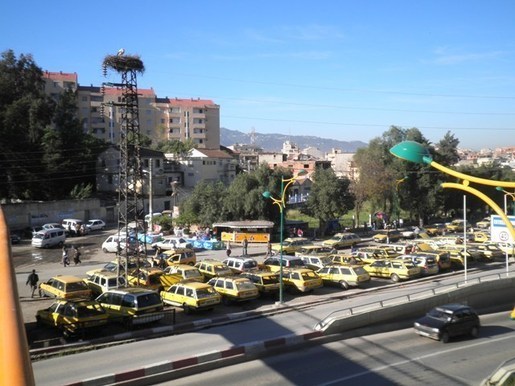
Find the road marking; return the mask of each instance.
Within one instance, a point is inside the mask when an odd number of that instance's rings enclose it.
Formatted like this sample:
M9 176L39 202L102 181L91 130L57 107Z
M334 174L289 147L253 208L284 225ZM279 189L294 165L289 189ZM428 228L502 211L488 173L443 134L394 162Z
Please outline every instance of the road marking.
M413 358L408 360L404 360L390 364L381 366L371 369L350 375L334 380L324 383L322 383L318 386L326 386L336 384L340 382L347 381L351 379L356 378L367 375L371 373L376 373L385 370L389 368L395 367L407 364L412 362L416 362L430 357L439 356L445 353L449 353L479 346L486 344L490 344L497 341L504 341L507 339L515 339L515 335L512 334L508 336L504 335L498 338L490 339L484 341L471 344L466 346L462 346L421 356Z

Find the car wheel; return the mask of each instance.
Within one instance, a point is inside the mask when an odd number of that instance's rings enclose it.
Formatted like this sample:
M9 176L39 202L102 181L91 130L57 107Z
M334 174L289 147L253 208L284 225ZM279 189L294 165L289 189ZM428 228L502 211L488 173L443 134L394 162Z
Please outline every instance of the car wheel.
M340 285L342 289L347 290L349 288L349 284L345 281L343 280L339 282Z
M40 315L36 316L36 325L39 327L41 327L43 324L40 316L38 316Z
M191 309L187 304L183 304L183 309L185 314L189 314L191 313Z
M446 331L442 333L441 339L442 343L448 343L450 338L449 333Z
M108 250L105 248L104 248L102 250L104 253L108 253Z
M59 248L62 248L64 244L63 242L59 242L58 245Z
M479 328L476 326L474 326L471 331L470 334L473 338L477 338L479 335Z
M225 305L229 305L231 304L231 300L228 297L224 296L222 298L222 303Z
M391 277L392 282L396 283L400 281L400 279L398 275L396 274L392 274Z

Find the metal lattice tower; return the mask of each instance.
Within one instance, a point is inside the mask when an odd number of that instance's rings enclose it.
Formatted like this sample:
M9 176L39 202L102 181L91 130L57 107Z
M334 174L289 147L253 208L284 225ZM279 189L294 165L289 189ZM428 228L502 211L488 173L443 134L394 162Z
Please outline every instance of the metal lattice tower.
M116 56L109 55L105 58L103 64L104 76L107 76L107 68L111 68L121 74L121 83L103 83L102 90L105 94L105 85L121 89L122 93L121 103L109 103L121 109L120 135L119 148L120 160L118 198L118 231L125 230L125 234L129 235L129 223L134 222L139 225L139 220L144 208L143 199L141 193L141 183L143 179L143 173L140 152L141 139L140 134L137 77L138 72L142 73L145 69L142 62L138 56L124 55L125 51L121 49ZM128 245L123 251L119 246L117 255L119 261L123 258L126 275L130 249Z

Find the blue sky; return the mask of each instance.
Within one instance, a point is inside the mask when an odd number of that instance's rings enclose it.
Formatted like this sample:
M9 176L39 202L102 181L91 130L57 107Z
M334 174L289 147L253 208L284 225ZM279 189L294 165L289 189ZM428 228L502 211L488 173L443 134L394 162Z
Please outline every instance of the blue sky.
M242 132L277 133L296 135L312 135L346 141L359 140L367 142L395 125L405 128L416 127L432 142L438 142L449 129L460 141L460 146L474 149L515 145L515 0L351 1L259 0L127 1L39 1L4 2L0 16L0 50L13 49L16 54L32 54L37 65L48 71L78 72L80 85L100 85L104 80L101 69L103 58L123 47L127 54L140 54L147 71L137 79L139 88L153 88L158 96L211 99L221 107L221 126ZM119 81L118 74L110 74L107 81Z

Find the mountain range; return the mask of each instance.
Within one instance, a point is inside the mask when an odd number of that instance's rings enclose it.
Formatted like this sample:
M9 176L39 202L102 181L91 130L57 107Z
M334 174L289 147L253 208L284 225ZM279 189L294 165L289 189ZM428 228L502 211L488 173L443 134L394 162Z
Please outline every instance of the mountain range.
M359 148L368 146L367 143L360 141L342 141L331 139L322 138L314 136L274 134L263 134L253 131L249 133L244 133L236 130L232 130L221 127L220 132L220 144L224 146L231 146L237 144L247 145L251 144L259 147L266 151L281 151L284 142L289 141L297 146L301 150L310 147L318 148L321 151L328 152L332 149L339 149L343 152L354 152Z

